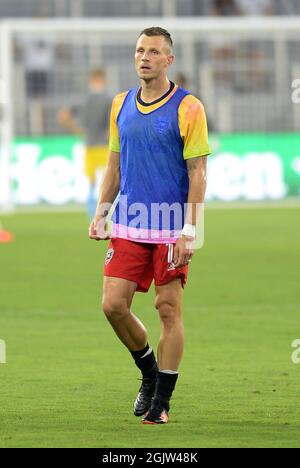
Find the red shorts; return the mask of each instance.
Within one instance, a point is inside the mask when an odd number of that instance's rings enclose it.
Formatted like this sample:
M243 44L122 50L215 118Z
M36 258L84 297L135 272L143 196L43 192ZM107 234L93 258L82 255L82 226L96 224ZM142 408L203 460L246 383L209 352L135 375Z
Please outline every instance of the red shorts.
M155 285L158 286L166 284L177 278L181 278L182 288L186 284L188 272L188 266L186 266L176 269L172 262L174 245L170 244L154 244L135 242L118 238L111 239L105 261L104 272L104 276L122 278L137 283L137 291L143 292L147 292L151 285L153 278L155 281Z

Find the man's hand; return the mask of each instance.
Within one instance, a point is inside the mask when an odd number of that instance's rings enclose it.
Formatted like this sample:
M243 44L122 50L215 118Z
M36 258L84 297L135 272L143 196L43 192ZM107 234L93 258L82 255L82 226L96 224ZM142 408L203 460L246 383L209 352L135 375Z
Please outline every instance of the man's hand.
M90 226L89 231L89 238L93 240L99 241L100 240L107 240L111 238L110 233L108 228L108 224L105 217L96 215Z
M58 111L57 115L57 119L58 123L70 132L76 135L82 136L86 134L83 128L81 128L79 124L74 119L70 110L66 108L63 108Z
M69 110L70 109L64 108L62 109L60 109L57 114L57 120L59 124L63 126L67 124L71 119L71 114Z
M174 256L173 260L175 268L180 268L189 264L192 258L194 253L193 246L195 239L185 236L183 236L177 240L174 251Z

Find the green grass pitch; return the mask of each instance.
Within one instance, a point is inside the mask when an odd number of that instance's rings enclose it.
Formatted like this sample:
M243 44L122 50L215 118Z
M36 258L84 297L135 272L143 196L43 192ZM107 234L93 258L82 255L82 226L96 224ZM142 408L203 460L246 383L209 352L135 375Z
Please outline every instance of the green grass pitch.
M300 365L292 364L292 341L300 337L300 209L260 209L249 210L206 210L206 241L204 249L196 253L192 264L184 302L186 346L178 383L172 402L169 425L163 426L144 426L132 414L132 405L140 383L130 355L117 339L100 310L103 259L107 244L88 241L86 216L82 213L68 213L22 214L2 217L1 221L16 234L16 242L10 245L0 245L0 339L5 340L7 348L7 364L0 364L0 447L160 447L300 447L300 423L299 400ZM154 293L152 289L148 295L137 294L132 308L147 326L151 346L156 347L159 336L159 322L153 306Z

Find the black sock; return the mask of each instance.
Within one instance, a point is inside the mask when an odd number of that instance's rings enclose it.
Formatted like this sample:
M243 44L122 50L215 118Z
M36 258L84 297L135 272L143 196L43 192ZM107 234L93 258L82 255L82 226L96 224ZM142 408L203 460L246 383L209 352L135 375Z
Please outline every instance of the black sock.
M143 377L150 378L156 378L157 373L158 369L154 353L152 349L150 348L148 342L146 346L143 350L137 351L131 351L131 355L132 355L138 368L141 370Z
M155 398L162 400L167 403L171 398L173 392L178 378L178 374L171 374L163 372L159 372L158 375L155 394Z

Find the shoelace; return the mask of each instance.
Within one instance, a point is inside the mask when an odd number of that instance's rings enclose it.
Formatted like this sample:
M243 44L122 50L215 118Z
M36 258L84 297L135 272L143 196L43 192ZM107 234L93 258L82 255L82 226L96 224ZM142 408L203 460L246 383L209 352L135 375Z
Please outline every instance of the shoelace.
M154 383L153 379L151 379L144 377L146 378L141 379L137 379L141 381L142 381L141 388L140 386L139 393L142 389L148 391L152 390Z

